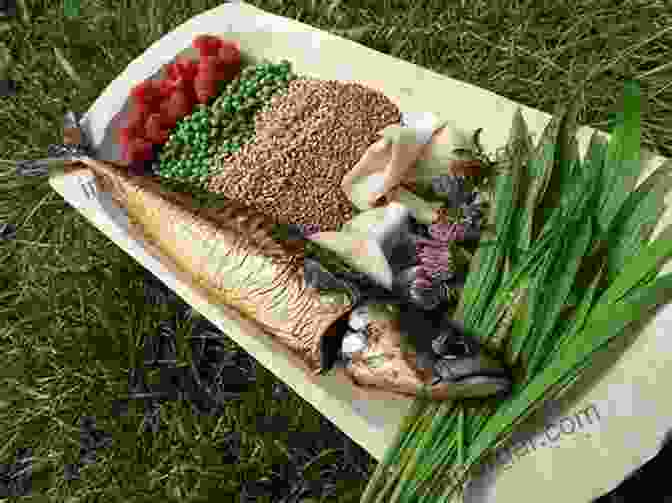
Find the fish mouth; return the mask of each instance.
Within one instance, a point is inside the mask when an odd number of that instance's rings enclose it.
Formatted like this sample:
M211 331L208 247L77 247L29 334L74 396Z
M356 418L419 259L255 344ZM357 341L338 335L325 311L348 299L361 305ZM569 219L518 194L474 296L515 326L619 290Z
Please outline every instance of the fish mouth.
M507 370L496 361L480 351L477 355L442 360L444 374L443 378L436 377L431 385L439 387L447 386L452 388L452 392L458 393L462 397L479 397L502 393L510 391L512 381Z

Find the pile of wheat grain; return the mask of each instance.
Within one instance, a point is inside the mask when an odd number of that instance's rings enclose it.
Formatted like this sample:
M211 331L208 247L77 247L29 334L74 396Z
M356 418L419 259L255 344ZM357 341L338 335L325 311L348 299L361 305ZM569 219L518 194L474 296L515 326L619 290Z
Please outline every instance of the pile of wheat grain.
M359 84L309 79L298 79L290 83L286 92L273 98L255 118L256 139L231 155L218 161L218 173L209 181L209 190L220 193L254 207L282 223L315 224L322 230L333 230L352 217L352 206L340 187L341 179L359 160L369 146L379 139L377 133L388 125L400 122L400 113L396 105L379 92Z

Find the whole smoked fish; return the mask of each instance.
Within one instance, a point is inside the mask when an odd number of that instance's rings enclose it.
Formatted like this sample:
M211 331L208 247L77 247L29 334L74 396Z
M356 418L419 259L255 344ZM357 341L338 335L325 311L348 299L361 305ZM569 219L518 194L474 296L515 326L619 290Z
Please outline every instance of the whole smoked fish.
M222 209L215 212L195 209L190 206L188 197L167 191L151 178L129 175L112 163L87 158L80 161L94 172L99 189L109 191L116 202L127 210L130 221L142 230L143 237L169 258L211 296L218 301L233 308L259 324L300 356L315 373L320 370L320 340L334 323L352 308L348 295L327 295L305 286L303 275L303 248L293 249L271 237L273 225L265 216L232 200Z
M94 172L99 189L108 192L117 203L126 209L133 228L139 227L144 240L172 262L215 301L235 309L258 324L301 359L315 375L323 371L321 345L325 337L343 338L342 327L354 307L347 294L328 294L306 286L304 278L304 250L302 245L295 248L272 238L273 225L267 217L231 199L224 208L215 212L195 209L187 196L167 191L151 178L130 175L113 163L84 158L72 165L77 169L88 167ZM345 367L344 373L365 398L377 396L376 390L390 398L390 393L411 396L427 393L433 400L492 395L509 389L510 381L503 367L480 350L473 354L457 355L443 361L443 379L438 383L434 373L416 365L416 352L402 347L399 320L371 320L368 327L369 345ZM415 324L412 330L428 335L432 327Z

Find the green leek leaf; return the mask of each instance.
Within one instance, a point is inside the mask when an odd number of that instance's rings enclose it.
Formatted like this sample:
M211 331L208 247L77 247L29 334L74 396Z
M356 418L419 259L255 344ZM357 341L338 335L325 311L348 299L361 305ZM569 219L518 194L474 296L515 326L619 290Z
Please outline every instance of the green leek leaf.
M547 364L551 359L555 357L558 351L566 344L576 339L577 335L584 327L590 313L595 304L599 291L599 285L605 273L605 264L603 263L596 276L592 280L590 285L570 322L568 329L559 333L558 337L554 343L554 349L547 354L545 359Z
M623 103L624 109L621 119L616 126L607 148L604 170L606 191L601 206L601 212L599 222L602 230L606 232L610 229L618 212L634 186L641 171L640 157L641 153L641 114L640 87L638 81L626 81L625 86Z
M666 161L659 166L628 196L616 217L609 237L608 260L609 279L613 281L619 273L632 258L638 256L641 250L649 240L654 229L666 208L664 199L672 187L672 161Z
M481 318L490 300L495 287L500 278L500 269L506 255L506 250L511 242L510 235L511 223L514 216L516 204L518 199L518 185L519 177L512 174L501 174L496 177L494 208L490 211L488 223L494 225L497 236L503 241L504 245L487 248L478 248L469 274L456 312L468 328L474 325L476 320ZM507 146L507 151L514 152L520 148L521 135L525 134L525 142L528 138L527 131L521 111L517 109L513 119ZM518 171L523 168L519 166Z
M599 303L602 309L607 310L614 304L626 295L634 288L638 286L643 279L648 277L652 274L659 271L672 254L672 240L669 235L672 230L672 226L668 226L659 236L655 241L644 248L637 257L630 261L602 296Z
M575 238L568 245L568 260L560 262L559 267L553 269L547 283L545 298L538 313L544 314L538 318L539 330L535 338L535 344L527 366L528 376L534 375L539 368L538 367L544 356L541 351L545 348L547 338L552 333L571 290L581 263L582 257L588 252L593 234L593 227L591 219L586 219L576 230Z

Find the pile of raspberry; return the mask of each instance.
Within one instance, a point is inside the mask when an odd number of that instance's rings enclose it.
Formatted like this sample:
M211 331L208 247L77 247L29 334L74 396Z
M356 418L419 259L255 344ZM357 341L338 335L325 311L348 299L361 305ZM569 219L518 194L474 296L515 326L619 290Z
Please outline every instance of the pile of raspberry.
M122 158L132 164L150 161L154 159L154 146L163 145L168 139L170 132L176 125L179 120L191 114L197 103L205 104L218 94L219 86L232 80L241 72L241 59L239 43L208 35L202 35L195 38L191 46L199 52L199 60L195 61L184 57L177 57L174 62L165 66L166 77L159 80L146 80L134 87L131 92L131 106L126 125L118 130L118 141L122 148Z

